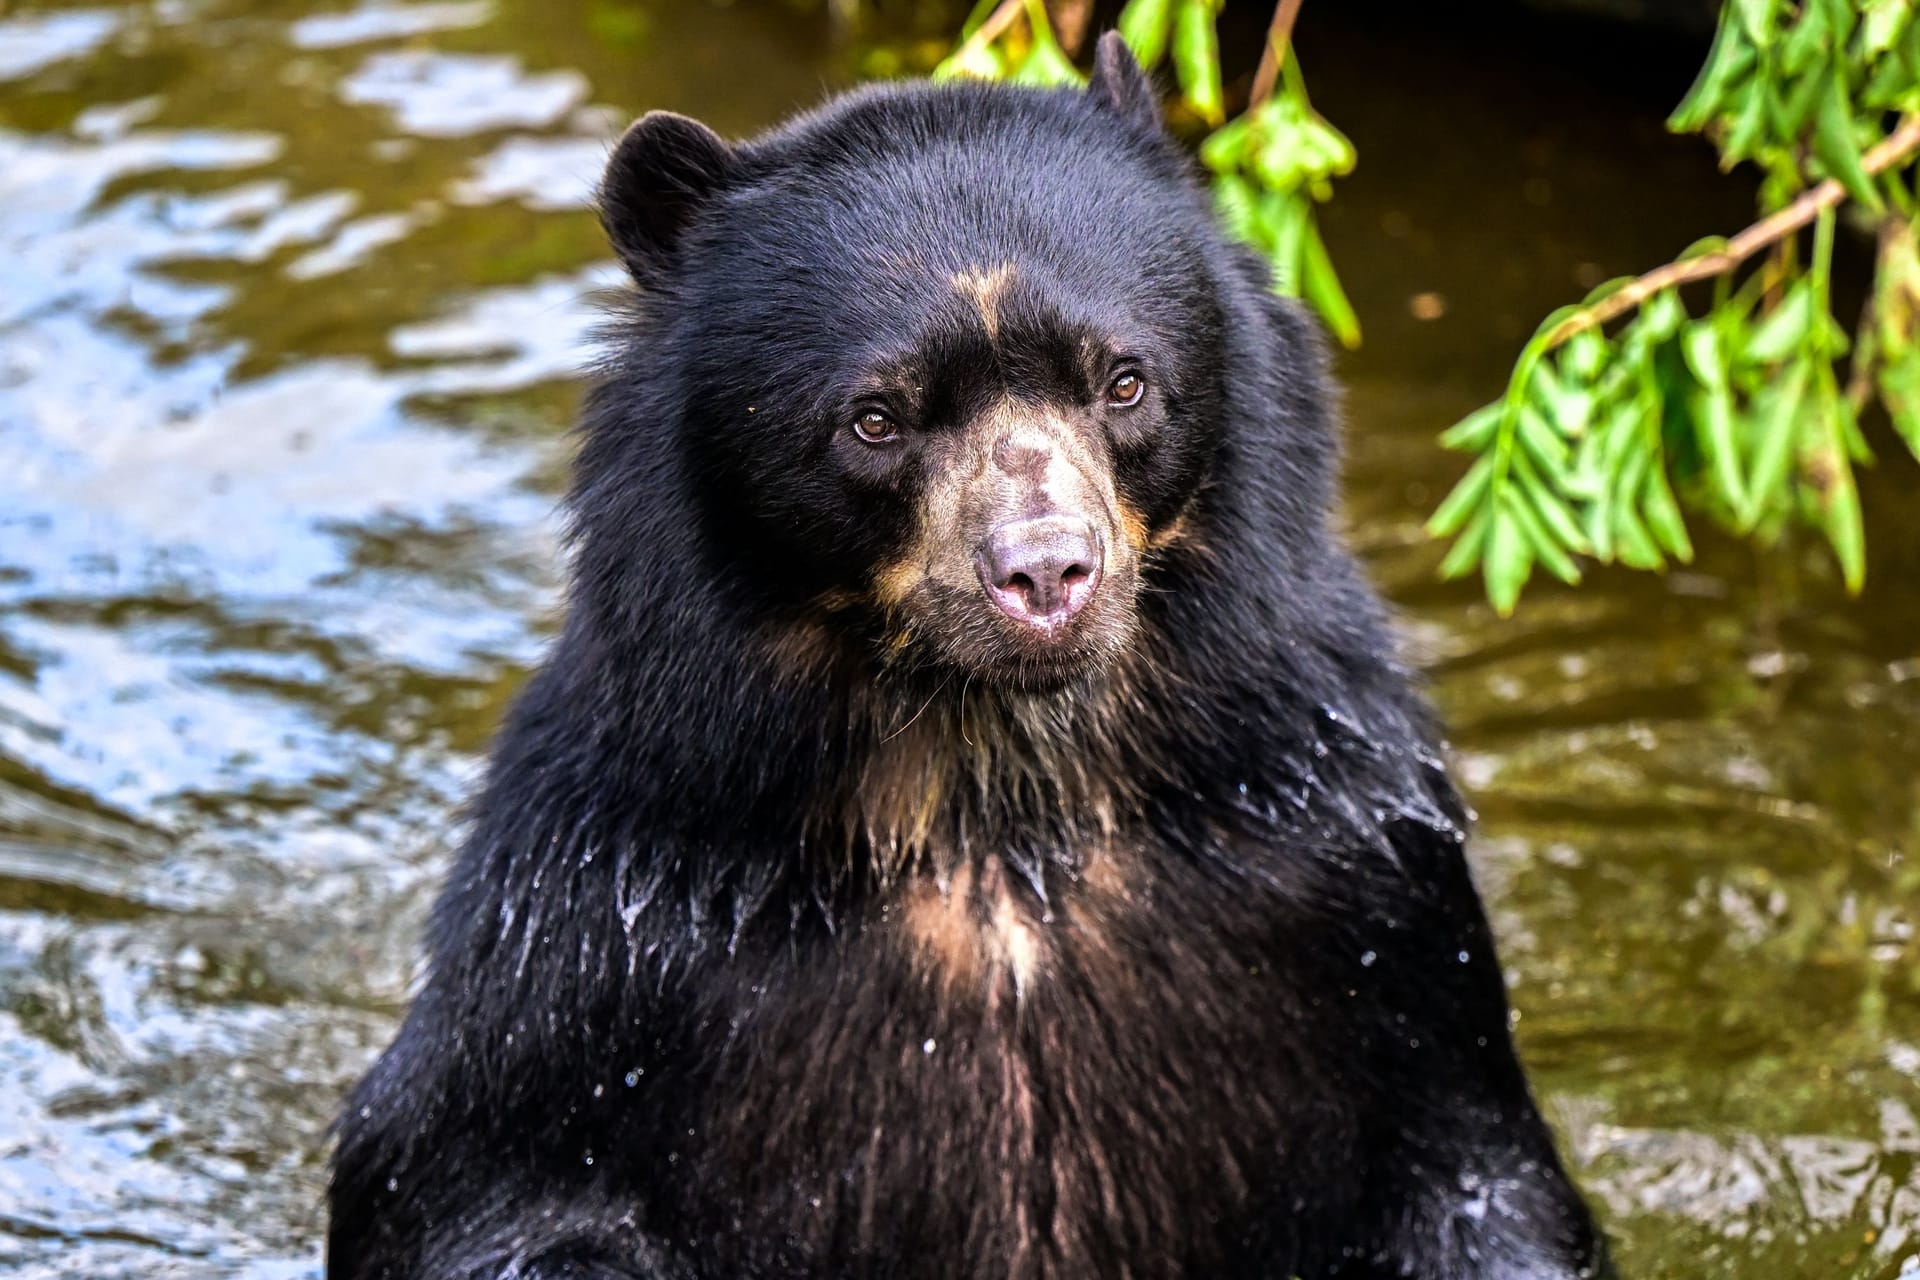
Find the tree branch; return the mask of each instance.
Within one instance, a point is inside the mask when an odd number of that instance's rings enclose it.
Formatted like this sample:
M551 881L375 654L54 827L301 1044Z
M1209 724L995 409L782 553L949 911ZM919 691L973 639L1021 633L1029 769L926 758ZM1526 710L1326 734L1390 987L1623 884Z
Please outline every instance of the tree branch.
M1304 0L1279 0L1268 33L1263 53L1254 77L1249 97L1249 107L1258 106L1273 95L1290 42L1291 34Z
M1093 15L1093 0L1048 0L1048 13L1058 40L1068 57L1077 57L1082 49Z
M1550 350L1578 334L1620 317L1666 289L1711 278L1732 270L1750 257L1808 226L1826 208L1840 204L1846 197L1845 189L1835 179L1828 179L1802 193L1792 203L1738 233L1720 250L1657 268L1560 323L1548 336L1541 349ZM1879 174L1920 152L1920 115L1905 116L1895 130L1862 157L1862 167L1870 176Z
M972 34L954 51L949 60L958 59L964 54L971 54L993 43L1025 12L1025 0L1002 0L997 6Z

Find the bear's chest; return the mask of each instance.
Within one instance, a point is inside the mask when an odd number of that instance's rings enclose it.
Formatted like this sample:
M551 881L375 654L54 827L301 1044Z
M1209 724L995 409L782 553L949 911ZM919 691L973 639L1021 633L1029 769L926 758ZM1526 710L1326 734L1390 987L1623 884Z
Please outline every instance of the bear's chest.
M1284 926L1275 905L1219 885L1142 881L1138 866L1088 867L1087 873L1044 905L991 867L908 888L744 1012L700 1119L724 1172L710 1193L736 1209L746 1238L780 1239L803 1274L812 1258L864 1258L885 1275L973 1275L984 1262L1012 1277L1203 1274L1215 1241L1279 1194L1289 1150L1349 1140L1346 1109L1313 1100L1338 1096L1297 1051L1312 1016L1285 964Z

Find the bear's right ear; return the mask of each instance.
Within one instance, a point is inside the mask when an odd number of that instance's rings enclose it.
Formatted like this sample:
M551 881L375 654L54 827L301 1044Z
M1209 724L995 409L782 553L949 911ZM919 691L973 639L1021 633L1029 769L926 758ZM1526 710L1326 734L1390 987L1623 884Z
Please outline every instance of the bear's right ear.
M634 123L617 143L598 191L599 215L614 249L636 278L644 283L658 278L670 261L683 231L697 210L726 186L736 169L736 156L730 145L702 123L677 113L653 110Z
M1094 65L1087 92L1130 123L1149 131L1159 131L1161 124L1157 92L1118 31L1108 31L1098 40Z

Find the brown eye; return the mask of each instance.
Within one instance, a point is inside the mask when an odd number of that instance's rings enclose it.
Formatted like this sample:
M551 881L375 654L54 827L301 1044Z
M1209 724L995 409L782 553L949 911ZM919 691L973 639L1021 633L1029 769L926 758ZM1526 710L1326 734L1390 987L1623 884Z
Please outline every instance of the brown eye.
M886 414L876 410L871 410L858 415L853 424L854 433L864 442L870 444L881 444L894 439L898 433L897 426Z
M1131 407L1138 404L1144 395L1146 383L1135 373L1122 373L1114 379L1107 392L1107 404L1113 407Z

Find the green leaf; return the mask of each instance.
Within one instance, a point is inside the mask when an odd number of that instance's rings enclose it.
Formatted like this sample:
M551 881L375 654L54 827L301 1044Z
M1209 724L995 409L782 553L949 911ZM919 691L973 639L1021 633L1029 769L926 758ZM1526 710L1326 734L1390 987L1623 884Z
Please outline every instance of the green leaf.
M1808 0L1811 4L1824 7L1826 17L1830 30L1830 46L1836 55L1843 53L1858 22L1857 8L1859 0Z
M1876 273L1874 306L1880 345L1891 356L1912 347L1920 329L1920 225L1910 222L1907 226L1883 237Z
M1495 470L1495 458L1490 454L1481 457L1460 480L1428 520L1426 530L1429 535L1438 538L1452 535L1465 525L1470 515L1480 506L1490 487Z
M1482 506L1461 532L1439 567L1438 574L1444 580L1452 580L1463 576L1480 563L1491 523L1493 507L1490 503Z
M1594 474L1582 478L1582 487L1591 490L1583 521L1592 553L1602 560L1612 560L1616 555L1614 508L1629 494L1620 483L1621 475L1634 452L1645 448L1646 427L1644 402L1640 399L1617 400L1583 449L1584 463Z
M1005 74L1005 61L999 50L990 45L964 41L953 54L939 64L930 75L934 81L944 81L960 78L987 80L1000 80Z
M1865 60L1871 62L1892 49L1914 14L1913 0L1864 0L1862 19L1861 52Z
M1613 541L1612 495L1603 491L1586 506L1583 513L1583 521L1591 553L1602 562L1610 562L1616 557Z
M1773 16L1778 0L1732 0L1731 7L1738 19L1747 38L1755 48L1764 49L1771 43L1773 35Z
M1555 576L1570 584L1578 584L1581 576L1578 566L1552 534L1540 517L1538 507L1528 500L1535 495L1529 492L1509 489L1502 492L1503 506L1510 508L1538 562Z
M1649 467L1643 488L1642 509L1649 527L1660 546L1683 563L1692 561L1694 551L1680 511L1661 460L1655 460Z
M1742 478L1740 453L1736 439L1736 416L1734 399L1729 389L1723 385L1716 387L1700 387L1688 397L1688 408L1695 427L1696 441L1708 465L1708 476L1715 494L1728 510L1739 513L1746 506L1748 489Z
M1865 556L1862 514L1851 470L1843 459L1836 456L1834 463L1835 471L1824 496L1823 524L1841 565L1846 586L1850 594L1857 595L1865 583Z
M1604 337L1595 329L1586 329L1568 340L1563 349L1562 362L1564 368L1574 379L1583 384L1590 384L1597 378L1609 355L1608 345Z
M1665 568L1665 561L1640 515L1631 504L1622 502L1615 507L1614 531L1620 562L1630 567L1643 570L1657 571Z
M1298 128L1287 126L1271 131L1253 153L1250 167L1266 188L1279 193L1291 193L1313 174L1307 163L1310 158L1299 144Z
M1753 531L1773 498L1782 495L1800 426L1802 408L1811 375L1811 365L1799 360L1755 403L1754 414L1760 431L1751 466L1751 483L1744 500L1736 505L1739 532Z
M1587 430L1596 399L1594 392L1578 380L1561 378L1549 361L1543 360L1535 366L1529 387L1534 402L1549 421L1553 434L1562 438L1579 436Z
M1237 175L1229 173L1217 176L1212 185L1216 215L1222 225L1233 238L1267 249L1258 232L1256 213L1257 198L1251 184Z
M1809 344L1812 349L1833 359L1845 354L1851 345L1851 337L1843 326L1825 309L1816 307L1814 325Z
M1676 333L1688 317L1675 289L1667 289L1657 294L1642 306L1639 320L1635 326L1643 340L1651 342L1662 341Z
M1584 553L1590 550L1589 541L1570 508L1550 483L1536 471L1523 452L1514 456L1518 476L1521 482L1516 488L1523 494L1542 527L1542 532L1569 550Z
M1165 56L1171 32L1174 9L1173 0L1131 0L1117 17L1116 28L1143 68L1150 69L1158 65Z
M1483 571L1489 600L1500 617L1510 616L1523 586L1532 573L1533 552L1509 504L1495 504L1483 562Z
M1727 384L1727 365L1718 328L1708 319L1688 324L1682 338L1682 351L1689 369L1700 384L1710 388L1721 388Z
M1821 102L1816 118L1813 145L1814 152L1829 175L1839 181L1851 197L1873 212L1881 212L1884 206L1880 193L1862 166L1859 151L1852 127L1852 113L1844 87L1836 80Z
M1636 278L1631 276L1620 276L1604 281L1589 291L1578 305L1563 309L1569 314L1595 305L1623 289L1634 282Z
M1304 195L1297 193L1289 196L1267 195L1261 201L1262 220L1271 245L1271 260L1274 266L1276 291L1289 296L1302 296L1305 245L1312 232L1312 204Z
M1723 169L1730 169L1737 161L1754 156L1763 136L1768 119L1766 86L1758 79L1744 85L1731 105L1732 119L1720 143Z
M1317 172L1340 177L1351 173L1357 163L1357 151L1349 139L1322 118L1316 116L1306 121L1303 131L1303 143L1314 157Z
M1793 83L1780 108L1777 134L1784 140L1798 139L1807 129L1821 103L1831 95L1834 79L1832 67L1822 66Z
M1741 352L1742 358L1751 363L1772 364L1784 361L1797 354L1805 344L1813 326L1816 301L1811 281L1804 278L1789 289L1785 297L1765 319L1753 329Z
M1224 121L1224 104L1216 26L1214 0L1179 0L1172 32L1172 55L1177 79L1186 101L1208 123L1217 126Z
M1801 5L1801 15L1782 43L1778 68L1788 77L1797 77L1818 63L1826 61L1832 35L1831 12L1817 0L1809 0Z
M1223 175L1237 172L1244 166L1259 136L1250 113L1241 115L1209 134L1199 147L1199 155L1202 163L1215 172Z
M1639 513L1635 499L1654 460L1652 444L1643 436L1636 436L1624 457L1618 480L1617 496L1612 508L1614 542L1620 561L1632 568L1655 570L1665 568L1665 562Z
M1068 87L1084 85L1085 79L1054 37L1042 0L1026 0L1026 9L1030 24L1032 41L1028 55L1010 78L1012 84L1036 87Z
M1688 261L1722 252L1728 247L1729 241L1725 235L1713 234L1698 239L1684 249L1678 256L1676 261Z
M1874 65L1870 79L1861 94L1861 103L1866 106L1882 109L1895 108L1912 95L1920 83L1920 73L1909 67L1907 58L1897 53L1884 56ZM1920 30L1920 25L1909 30Z
M1313 218L1309 215L1305 220L1305 231L1301 248L1301 273L1305 296L1318 310L1336 339L1349 349L1356 348L1362 339L1359 321L1336 275Z
M1524 450L1533 457L1548 474L1557 480L1569 472L1572 459L1567 444L1553 426L1534 404L1528 404L1521 409L1517 417L1518 436Z
M1894 427L1916 458L1920 460L1920 348L1909 347L1898 359L1890 360L1881 366L1878 379L1881 398Z
M1438 441L1444 448L1460 451L1481 451L1490 443L1499 428L1505 408L1505 401L1496 401L1473 412L1441 434Z
M1720 112L1735 84L1749 75L1758 60L1753 45L1730 23L1723 21L1719 26L1707 58L1693 85L1667 121L1667 127L1673 132L1695 132Z

